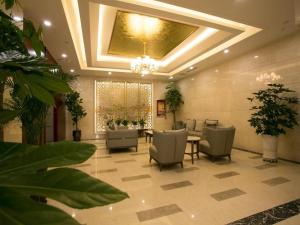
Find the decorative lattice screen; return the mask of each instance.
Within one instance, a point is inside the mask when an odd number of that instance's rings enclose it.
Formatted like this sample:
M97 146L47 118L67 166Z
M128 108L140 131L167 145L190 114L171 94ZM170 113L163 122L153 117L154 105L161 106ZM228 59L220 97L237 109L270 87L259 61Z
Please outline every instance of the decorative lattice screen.
M145 119L146 123L145 128L152 128L152 84L148 83L127 82L113 81L95 81L95 129L96 133L105 130L106 122L110 119L126 119L130 121L135 120L141 119L141 118Z

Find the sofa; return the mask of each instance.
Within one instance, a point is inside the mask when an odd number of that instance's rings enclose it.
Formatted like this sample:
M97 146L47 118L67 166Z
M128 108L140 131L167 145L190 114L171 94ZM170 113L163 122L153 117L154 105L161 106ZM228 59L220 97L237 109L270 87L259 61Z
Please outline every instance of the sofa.
M213 161L218 157L222 157L227 156L231 161L231 152L235 134L235 129L232 125L231 127L215 127L217 128L206 127L203 129L202 140L200 140L199 145L199 151L210 156Z
M111 149L124 148L126 148L135 147L137 152L138 148L138 131L135 129L127 129L115 130L107 129L106 132L106 144L107 148L109 151L109 153L111 153Z
M153 144L151 145L149 149L150 159L149 158L150 164L152 159L153 159L157 162L159 166L161 171L163 165L174 164L180 163L182 168L183 166L183 160L187 142L187 132L184 130L181 130L177 131L169 131L163 132L153 131Z

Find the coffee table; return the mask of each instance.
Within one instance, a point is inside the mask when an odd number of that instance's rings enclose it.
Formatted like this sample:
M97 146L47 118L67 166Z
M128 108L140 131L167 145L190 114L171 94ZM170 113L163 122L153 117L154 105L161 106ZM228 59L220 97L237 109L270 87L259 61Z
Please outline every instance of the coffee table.
M191 156L192 160L192 165L194 162L194 154L196 154L198 159L200 158L199 155L199 142L201 139L200 137L194 136L188 136L187 138L187 142L191 144L191 153L184 153ZM197 146L197 150L198 151L194 152L194 147L195 143Z
M144 132L146 133L145 134L146 144L147 142L148 136L149 138L149 143L151 143L151 139L153 136L153 130L148 130Z

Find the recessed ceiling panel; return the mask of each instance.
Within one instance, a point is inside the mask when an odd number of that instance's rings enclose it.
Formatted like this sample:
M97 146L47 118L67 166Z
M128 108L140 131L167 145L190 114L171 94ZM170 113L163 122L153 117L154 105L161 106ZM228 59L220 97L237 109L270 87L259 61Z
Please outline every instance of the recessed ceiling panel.
M112 35L107 54L128 57L137 57L143 55L145 50L145 54L150 56L153 58L160 60L186 39L200 27L177 22L133 13L121 11L117 11Z

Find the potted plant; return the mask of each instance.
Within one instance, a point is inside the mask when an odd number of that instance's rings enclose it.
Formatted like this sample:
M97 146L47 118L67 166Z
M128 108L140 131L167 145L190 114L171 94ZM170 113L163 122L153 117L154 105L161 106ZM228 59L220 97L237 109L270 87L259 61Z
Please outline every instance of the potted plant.
M251 118L248 120L251 126L255 128L257 134L262 135L263 139L263 160L271 162L277 162L277 154L278 136L282 134L286 134L286 128L292 129L295 126L299 124L296 119L297 113L291 106L298 104L299 100L297 97L293 97L288 94L296 92L286 88L285 88L283 84L268 84L268 88L261 90L257 92L253 93L254 97L247 98L252 102L256 102L259 103L250 109L256 111L251 114Z
M181 105L182 104L184 104L184 102L182 98L182 94L181 94L179 89L176 84L172 82L166 87L165 100L169 110L173 115L173 127L175 127L176 117L176 110L177 112Z
M138 124L138 121L135 120L131 121L131 122L134 128L136 128Z
M68 110L71 114L73 123L74 126L75 124L75 130L73 130L73 140L76 141L80 141L81 139L81 130L78 129L78 121L84 117L86 116L86 112L82 105L81 105L83 101L78 92L74 91L73 91L66 95L65 105L66 104Z
M122 119L119 118L115 120L115 123L118 125L116 126L120 126L122 122Z
M122 125L125 127L127 127L129 122L129 121L125 119L122 121Z
M146 123L144 119L142 117L138 122L140 126L141 130L142 128L143 130Z
M111 129L113 129L114 125L114 120L113 119L109 119L108 121L107 119L106 125Z

